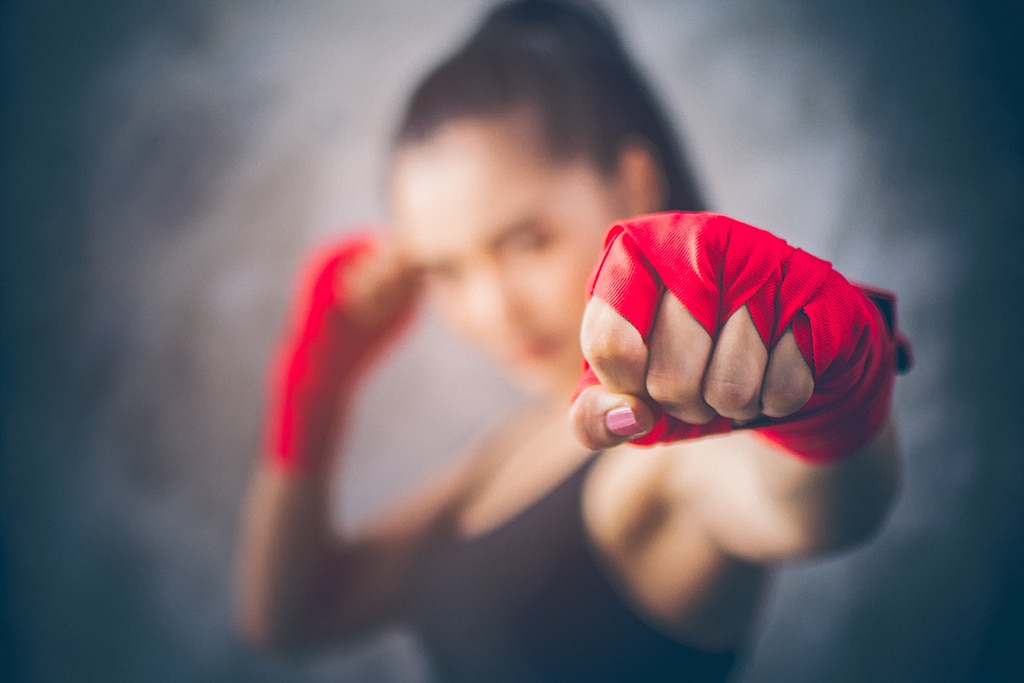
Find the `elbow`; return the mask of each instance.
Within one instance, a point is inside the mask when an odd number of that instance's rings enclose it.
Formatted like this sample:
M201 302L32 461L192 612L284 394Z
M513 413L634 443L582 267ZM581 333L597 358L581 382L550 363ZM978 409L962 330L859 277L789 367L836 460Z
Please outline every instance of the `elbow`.
M237 636L245 646L252 650L266 653L279 654L287 653L290 649L290 640L281 629L275 627L270 619L244 609L238 609L235 615L235 631Z
M267 611L252 605L246 606L243 602L236 610L234 617L235 632L242 644L254 651L290 658L299 656L309 650L307 640L295 627L289 627L284 619L276 618Z
M263 652L274 652L280 648L280 641L271 629L264 623L238 616L235 621L235 633L242 643L251 650Z
M307 639L286 630L272 628L260 623L239 622L236 627L236 632L244 646L253 651L285 659L300 659L304 656L311 654L315 649Z

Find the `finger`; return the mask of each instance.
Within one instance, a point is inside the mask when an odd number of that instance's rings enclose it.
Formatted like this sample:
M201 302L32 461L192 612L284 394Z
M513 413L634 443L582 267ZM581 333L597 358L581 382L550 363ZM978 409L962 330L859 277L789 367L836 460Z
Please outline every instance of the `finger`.
M761 410L766 416L778 418L793 414L807 403L814 391L814 381L812 372L798 346L791 327L782 336L769 355L761 393Z
M704 382L704 396L706 401L719 415L738 420L749 420L759 416L761 388L768 358L768 353L745 304L727 320L719 333Z
M345 301L346 314L351 322L365 328L376 327L402 314L411 303L415 290L415 274L400 254L389 242L376 239L367 249L358 255L348 267L339 270L335 284L339 298Z
M654 421L650 409L639 399L629 394L614 394L601 385L593 385L582 391L573 404L570 413L570 423L578 441L585 447L592 450L602 450L641 437L650 431Z
M704 399L703 382L712 348L712 339L705 329L675 296L666 293L662 298L655 321L649 345L649 360L646 379L646 392L671 415L689 424L702 425L712 420L716 414Z
M602 299L595 297L590 300L585 311L581 329L581 345L584 356L605 388L612 392L626 394L643 395L647 362L647 348L636 328Z

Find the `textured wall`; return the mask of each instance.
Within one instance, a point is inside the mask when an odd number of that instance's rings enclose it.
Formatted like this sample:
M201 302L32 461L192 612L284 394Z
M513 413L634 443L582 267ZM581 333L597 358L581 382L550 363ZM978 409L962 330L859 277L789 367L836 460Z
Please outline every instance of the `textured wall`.
M322 660L296 666L251 654L237 643L230 627L230 561L246 473L257 449L265 360L281 324L296 262L310 244L353 222L386 219L380 193L388 132L405 93L420 71L472 23L483 3L476 0L352 2L102 1L67 8L52 0L2 4L0 47L3 55L2 240L0 523L0 679L16 681L426 680L414 643L399 630ZM844 273L900 292L902 324L916 342L918 366L896 391L907 470L905 494L878 540L843 556L782 571L742 681L962 681L1010 675L1012 646L1024 636L1021 450L1012 431L1022 411L1021 232L1024 223L1019 10L1000 2L724 2L647 0L615 5L623 30L685 132L714 205L833 260ZM368 387L337 507L344 524L359 524L454 452L516 396L479 358L457 345L429 316Z

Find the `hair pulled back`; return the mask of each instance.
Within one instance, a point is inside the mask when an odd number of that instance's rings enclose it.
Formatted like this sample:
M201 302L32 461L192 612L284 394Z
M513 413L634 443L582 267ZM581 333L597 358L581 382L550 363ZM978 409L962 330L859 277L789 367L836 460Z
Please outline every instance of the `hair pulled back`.
M469 40L426 75L410 99L396 137L397 147L427 140L447 124L458 119L494 115L522 109L536 114L549 155L558 160L586 158L604 172L614 172L624 145L639 141L648 145L659 161L667 189L664 209L702 210L704 206L696 184L684 159L678 141L653 94L626 53L616 31L606 15L593 5L565 0L513 0L490 10Z

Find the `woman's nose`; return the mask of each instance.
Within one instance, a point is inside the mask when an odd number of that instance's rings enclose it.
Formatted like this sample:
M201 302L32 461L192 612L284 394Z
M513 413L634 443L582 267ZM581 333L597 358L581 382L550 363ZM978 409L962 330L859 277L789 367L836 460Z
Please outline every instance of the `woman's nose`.
M498 269L481 269L467 284L467 291L464 298L467 314L479 332L489 336L503 333L515 327L521 317L522 308L519 295L510 279Z

